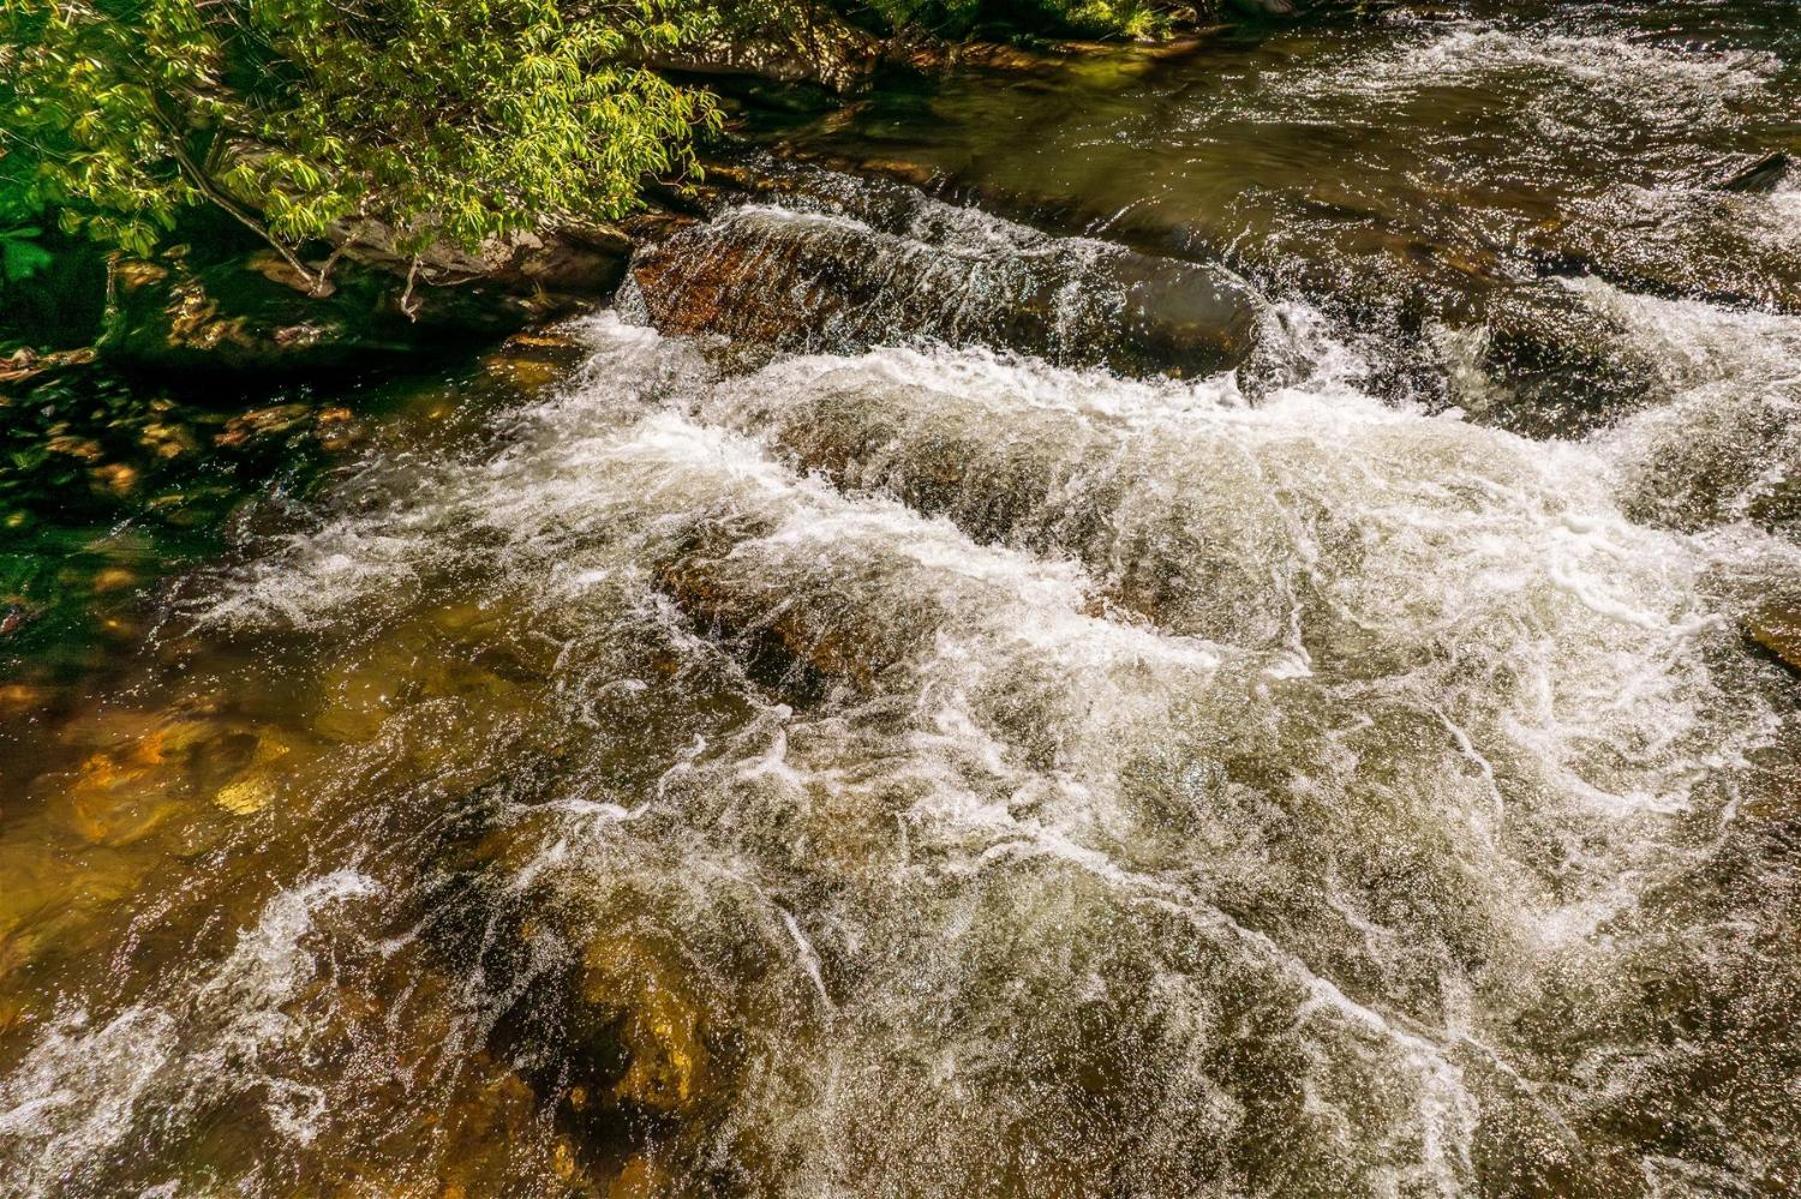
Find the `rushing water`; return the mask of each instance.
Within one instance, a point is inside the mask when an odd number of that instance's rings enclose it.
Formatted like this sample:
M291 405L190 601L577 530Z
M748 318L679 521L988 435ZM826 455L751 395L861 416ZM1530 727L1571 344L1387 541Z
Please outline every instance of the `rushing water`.
M140 624L72 686L67 663L21 675L0 715L0 1193L27 1195L1780 1195L1801 1186L1801 898L1797 678L1740 631L1760 611L1801 601L1801 308L1793 303L1794 193L1710 192L1695 173L1794 142L1795 34L1777 5L1678 5L1667 29L1636 13L1305 27L1232 42L1177 65L1102 59L1048 80L964 80L888 94L795 139L808 154L873 136L959 156L954 182L1018 205L1061 194L1090 240L1058 243L985 212L909 206L954 221L963 275L931 263L935 231L869 226L891 188L842 180L680 233L705 248L763 246L770 220L864 222L870 278L932 284L886 304L897 336L844 309L792 354L644 327L648 293L566 328L582 362L542 392L495 406L464 390L370 411L371 439L315 484L274 494L280 515L235 521L225 554L132 592ZM1204 217L1217 223L1182 254L1222 253L1256 298L1259 347L1234 371L1194 378L1120 376L1065 340L1047 357L1009 351L996 305L1039 301L1010 262L1037 261L1098 338L1114 327L1066 264L1106 255L1109 231L1144 248ZM1536 342L1535 379L1487 348L1516 313L1583 338L1582 356ZM1554 212L1591 270L1547 270L1508 221ZM1288 206L1300 178L1390 210L1381 220ZM900 320L936 302L966 319L953 347ZM1164 212L1126 232L1088 219L1127 200ZM1039 103L1052 113L1030 136L983 134ZM831 300L829 271L786 293L798 311ZM1421 199L1455 159L1458 197ZM1583 372L1592 361L1627 365L1606 389ZM1446 263L1492 242L1482 270Z

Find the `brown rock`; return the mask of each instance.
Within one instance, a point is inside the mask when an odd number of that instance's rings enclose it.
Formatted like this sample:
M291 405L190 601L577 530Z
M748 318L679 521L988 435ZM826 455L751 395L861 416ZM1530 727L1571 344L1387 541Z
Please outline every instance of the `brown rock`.
M647 1111L667 1115L690 1114L702 1100L709 1082L710 1057L702 1036L701 1006L686 986L680 964L654 943L628 934L606 934L588 943L584 950L580 998L592 1008L616 1014L620 1019L620 1037L628 1059L626 1071L613 1087L614 1099Z
M327 278L323 277L322 263L314 267L315 273L310 276L301 272L286 258L271 249L253 255L245 262L248 267L272 281L314 298L325 298L335 293L337 287Z
M138 470L129 464L115 463L99 467L90 472L96 487L120 496L126 495L135 489L138 479Z
M127 589L136 585L139 580L136 573L124 567L112 566L101 569L95 573L91 581L94 591L104 593Z
M0 717L7 717L23 713L43 710L49 706L53 693L47 688L27 683L9 683L0 686Z
M113 267L113 276L116 283L122 290L130 292L167 279L169 275L169 269L156 263L142 260L122 260Z
M647 64L656 68L699 74L750 76L781 83L816 83L836 92L845 92L864 82L874 71L881 55L882 45L874 36L852 26L829 11L804 0L791 0L790 10L765 24L746 27L742 21L722 31L717 39L653 54Z
M98 357L92 348L83 347L78 349L40 353L28 348L21 348L8 357L0 358L0 387L22 383L71 368L92 363Z
M140 443L161 458L171 459L198 450L198 443L193 434L185 425L163 422L158 422L145 425L140 435Z
M799 669L798 688L811 693L827 679L841 679L863 687L894 662L878 639L853 636L802 603L784 604L758 588L741 584L711 559L691 558L664 567L658 574L660 584L682 610L720 635L746 642L754 674L787 676Z
M51 808L61 823L88 843L113 847L130 845L156 833L171 822L196 813L205 797L235 815L246 815L267 805L279 792L281 772L295 745L273 729L208 714L113 713L76 721L64 736L93 748L52 797Z
M634 254L630 271L654 326L668 334L714 333L788 350L849 352L924 336L949 343L1006 346L1072 365L1100 365L1148 373L1205 374L1234 366L1251 352L1256 339L1259 306L1247 287L1224 270L1071 239L1057 239L996 220L991 245L947 244L941 226L961 220L960 211L891 184L849 194L825 193L825 212L733 209L710 223L687 226ZM839 203L854 209L850 220L830 210Z
M104 451L100 444L92 439L63 435L50 438L44 445L49 452L71 456L89 462L98 461L103 455Z
M1722 191L1756 194L1766 194L1776 189L1793 169L1792 159L1785 151L1775 151L1739 168L1717 186Z
M188 752L208 727L203 722L181 721L154 731L129 745L91 755L82 764L66 792L65 818L68 826L87 842L112 846L128 845L148 836L187 807L188 782L185 769Z
M232 418L221 432L214 437L215 443L222 446L238 446L256 438L286 433L300 427L312 414L311 406L303 403L288 403L248 411Z
M525 232L491 240L475 255L442 242L416 254L400 249L397 232L381 222L366 220L340 226L332 235L348 258L402 276L413 274L425 285L450 285L479 281L514 294L553 292L586 297L609 295L623 277L632 239L619 227L605 224L574 225L540 232Z
M628 1159L608 1187L607 1199L658 1199L673 1192L675 1180L649 1155L639 1154Z
M563 380L590 351L573 337L547 331L516 334L496 350L482 359L484 369L524 392L535 392Z
M1789 605L1769 604L1745 618L1744 630L1749 639L1776 657L1793 670L1801 673L1801 609Z

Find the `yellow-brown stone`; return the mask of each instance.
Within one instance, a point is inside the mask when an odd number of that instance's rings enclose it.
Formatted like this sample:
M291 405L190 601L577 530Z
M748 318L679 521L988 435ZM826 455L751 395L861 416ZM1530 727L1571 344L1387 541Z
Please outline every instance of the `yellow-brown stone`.
M126 568L114 566L104 568L95 573L92 579L92 586L95 591L103 593L117 591L136 586L139 577L132 571Z
M1793 670L1801 671L1801 607L1770 603L1747 617L1744 623L1744 631L1750 639L1774 655Z
M275 788L272 780L262 776L251 776L225 785L214 794L213 802L231 814L243 816L254 814L267 806L275 796Z
M628 1159L608 1187L607 1199L653 1199L673 1192L673 1182L666 1171L647 1155L639 1154Z
M113 463L96 468L90 473L97 487L118 495L129 494L135 487L138 480L138 472L135 467L122 463Z
M613 1089L614 1098L652 1112L676 1116L690 1112L702 1098L708 1084L709 1056L703 1040L701 1006L684 983L679 966L650 942L627 935L607 935L590 942L584 952L582 999L599 1010L622 1012L621 1035L628 1057L628 1067Z

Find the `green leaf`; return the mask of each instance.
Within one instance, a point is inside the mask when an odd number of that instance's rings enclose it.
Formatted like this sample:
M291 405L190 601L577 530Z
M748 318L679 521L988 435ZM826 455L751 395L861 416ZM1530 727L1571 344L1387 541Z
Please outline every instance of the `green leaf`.
M54 259L51 253L33 242L9 234L0 239L0 273L7 281L14 282L30 278L50 265Z

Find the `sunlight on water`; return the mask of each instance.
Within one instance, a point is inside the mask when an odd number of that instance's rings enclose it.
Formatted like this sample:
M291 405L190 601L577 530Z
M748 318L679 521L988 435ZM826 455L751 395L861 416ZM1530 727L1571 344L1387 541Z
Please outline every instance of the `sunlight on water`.
M1618 508L1614 441L1555 446L1386 405L1341 382L1332 367L1251 405L1229 381L1136 384L978 352L922 349L791 360L723 378L692 347L601 316L583 328L596 357L563 393L521 413L501 449L466 462L372 467L356 490L387 497L259 559L204 602L203 628L361 628L379 639L445 588L502 584L525 622L562 646L534 688L580 743L600 703L626 722L669 684L607 666L654 643L677 676L719 670L738 710L710 732L661 731L632 750L665 762L654 791L617 790L571 755L527 796L497 777L502 854L483 887L503 910L523 902L569 952L619 922L680 951L734 1082L672 1153L754 1153L796 1180L978 1189L995 1181L980 1146L1015 1138L1033 1155L1080 1131L1090 1164L1154 1188L1174 1183L1203 1151L1227 1177L1265 1169L1250 1129L1275 1120L1308 1147L1280 1157L1312 1185L1459 1191L1525 1120L1582 1176L1608 1176L1573 1126L1606 1092L1536 1089L1582 1030L1542 1041L1518 1033L1572 976L1602 996L1628 985L1639 909L1659 887L1706 862L1753 755L1779 737L1778 715L1704 664L1737 638L1716 543L1631 523ZM294 1036L259 998L226 1018L203 1014L235 984L208 977L187 1002L251 1063L259 1036ZM26 1064L33 1077L116 1069L117 1020L94 1037L45 1043ZM304 1142L333 1105L277 1078L272 1124ZM129 1051L137 1069L214 1078L202 1046ZM263 919L298 935L305 893L272 901ZM93 1136L23 1107L8 1118L58 1138ZM1212 1031L1242 1022L1265 1029L1220 1060ZM237 951L301 968L273 931ZM170 1036L174 1016L132 1011L124 1027ZM1226 604L1184 606L1193 579ZM1030 945L1028 974L992 974ZM891 1149L870 1159L851 1149L869 1134ZM1019 1108L1030 1075L1049 1108ZM427 736L460 737L453 707ZM380 709L359 739L391 736Z
M24 1195L465 1194L1670 1196L1781 1193L1801 1158L1792 1091L1801 1048L1795 681L1759 620L1801 580L1801 316L1700 294L1660 298L1598 273L1517 281L1546 313L1604 331L1601 352L1640 363L1630 402L1536 440L1502 417L1524 387L1491 352L1508 329L1438 311L1399 333L1208 267L1256 344L1224 372L1132 377L1104 368L1131 286L1087 276L1130 255L896 188L833 177L808 200L766 194L671 234L706 253L636 261L637 293L564 329L581 362L553 385L443 437L355 457L302 517L247 528L233 553L168 583L115 680L30 734L1 832L0 1107L0 1190ZM1413 31L1362 61L1301 63L1292 103L1361 103L1501 73L1546 71L1669 120L1754 99L1778 72L1771 55L1462 25ZM1430 345L1446 390L1382 388L1381 360ZM663 288L728 296L711 318L655 332ZM793 305L793 343L730 324ZM1045 295L1071 303L1069 341L1041 338Z

